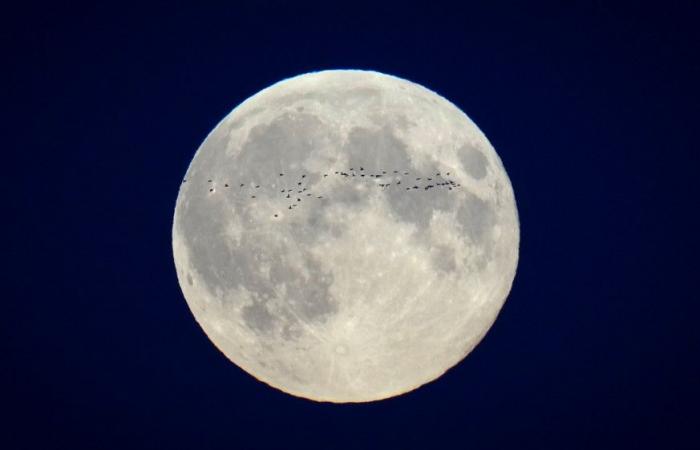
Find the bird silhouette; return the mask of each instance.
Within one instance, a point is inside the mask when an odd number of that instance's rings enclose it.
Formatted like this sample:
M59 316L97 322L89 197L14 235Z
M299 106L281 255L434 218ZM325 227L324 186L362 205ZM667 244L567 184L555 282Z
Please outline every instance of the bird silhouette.
M427 191L436 187L447 187L448 192L462 186L453 180L444 178L450 175L450 172L445 172L439 171L428 177L415 177L416 181L426 180L426 185L420 185L416 184L411 187L404 187L406 191L422 189ZM387 174L387 170L382 169L375 171L378 173L369 173L371 170L366 171L364 166L359 166L359 171L355 172L354 166L349 168L350 173L343 171L335 171L322 174L324 178L328 177L329 173L340 175L348 179L358 175L363 178L367 175L372 178L379 179ZM279 193L286 194L285 199L291 199L291 193L295 191L299 194L306 192L307 198L313 195L318 199L324 199L323 195L311 194L309 185L303 187L303 182L309 174L300 174L297 183L298 189L280 189ZM406 180L401 179L401 174L408 176L411 172L407 170L402 171L397 169L388 172L393 172L392 182L377 183L376 186L384 190L393 185L399 186ZM290 211L299 205L303 197L295 197L297 201L287 206ZM247 183L252 187L259 189L264 186L256 183ZM215 192L214 186L210 186L208 191L211 193ZM433 183L433 176L442 178ZM223 186L227 188L233 185L225 182ZM246 183L239 183L241 188L246 187ZM207 183L213 183L214 179L207 179ZM250 199L256 199L257 195L251 195ZM182 183L186 183L189 179L183 178ZM280 217L280 214L272 214L275 218ZM285 175L282 171L279 174L280 178ZM314 184L314 188L318 186Z

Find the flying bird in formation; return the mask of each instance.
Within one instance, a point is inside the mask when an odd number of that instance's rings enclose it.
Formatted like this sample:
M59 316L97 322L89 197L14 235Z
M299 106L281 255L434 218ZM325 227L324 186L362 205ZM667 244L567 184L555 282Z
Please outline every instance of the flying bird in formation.
M437 182L424 185L422 190L425 191L436 188L445 187L450 191L461 186L460 184L441 175L441 172L436 172L434 176L437 180L442 179L442 182ZM281 189L279 193L286 194L284 198L292 200L290 193L296 192L298 194L305 192L310 186L302 186L309 181L306 174L301 174L296 183L296 189ZM359 166L359 173L352 167L345 171L341 170L332 172L342 179L348 180L357 175L363 178L367 175L363 166ZM384 190L393 185L397 186L401 185L401 172L405 176L411 175L409 171L393 170L394 177L393 182L381 183L376 184L380 189ZM367 174L371 178L379 179L388 173L384 170L380 170L375 173ZM302 197L294 197L297 201L288 205L286 209L291 210L299 205L302 201ZM404 191L420 191L421 186L415 184L411 187L406 187ZM433 177L422 177L415 177L415 181L420 181L424 179L428 182L433 181ZM254 189L259 189L262 185L253 183ZM324 195L315 195L316 199L324 199ZM327 178L331 172L322 174L322 178ZM209 178L206 183L210 184L215 181ZM315 194L308 192L305 197L310 197ZM230 188L229 183L224 183L224 188ZM247 185L240 182L239 187L243 188ZM257 199L257 195L251 195L250 199ZM279 212L272 215L277 219L279 216ZM214 193L215 189L210 187L209 192ZM283 177L286 173L279 173L279 177ZM450 177L450 172L445 172L446 176ZM183 179L182 183L186 183L188 179Z

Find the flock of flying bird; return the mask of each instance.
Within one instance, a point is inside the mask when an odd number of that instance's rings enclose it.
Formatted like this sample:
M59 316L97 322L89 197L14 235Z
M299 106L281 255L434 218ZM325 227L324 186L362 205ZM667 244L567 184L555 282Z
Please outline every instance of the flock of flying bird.
M432 189L446 189L450 191L460 187L459 183L444 177L440 171L430 176L415 177L415 181L403 180L401 176L409 176L411 172L395 170L391 174L382 169L376 173L368 173L362 166L358 170L351 168L347 171L335 171L323 174L322 179L334 175L348 179L363 179L361 178L380 180L384 178L387 182L374 184L381 189L385 189L391 186L409 191L428 191ZM316 197L316 199L325 199L322 195L312 194L305 185L309 180L306 174L302 174L295 182L293 187L278 191L290 202L286 209L292 210L299 206L304 197ZM251 184L239 183L238 189L244 189L248 186L255 186L250 189L260 189L260 184ZM215 189L212 185L214 179L207 179L208 193L214 193ZM232 183L223 183L224 189L235 188ZM257 198L254 190L250 200ZM286 177L284 173L279 173L278 178ZM449 177L451 172L444 172L445 176ZM186 183L188 179L184 179L181 183ZM275 213L273 217L277 218L279 214Z

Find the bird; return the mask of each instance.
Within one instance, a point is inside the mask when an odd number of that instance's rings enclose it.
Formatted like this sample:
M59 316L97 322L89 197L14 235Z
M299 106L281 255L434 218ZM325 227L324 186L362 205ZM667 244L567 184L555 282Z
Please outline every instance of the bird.
M280 177L284 175L285 174L281 173L279 175Z
M242 183L241 182L240 187L243 187L245 185Z
M229 185L227 184L223 185L226 187L229 187Z
M252 195L251 198L256 198L256 196L254 195Z
M305 178L307 176L304 174L302 174L301 178Z
M276 214L274 214L274 217L278 217L278 215Z
M213 189L211 188L210 187L209 192L213 192Z

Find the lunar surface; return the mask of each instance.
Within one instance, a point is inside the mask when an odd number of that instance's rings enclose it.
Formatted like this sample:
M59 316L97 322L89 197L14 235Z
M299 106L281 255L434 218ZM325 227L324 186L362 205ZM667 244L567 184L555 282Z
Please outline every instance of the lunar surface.
M500 159L486 137L464 113L442 96L410 81L371 71L337 70L305 74L276 83L241 103L214 128L198 149L181 184L175 208L172 241L178 280L192 313L212 342L234 363L259 380L287 393L317 401L366 402L406 393L436 378L463 359L478 343L492 325L511 288L518 260L519 226L513 191Z

